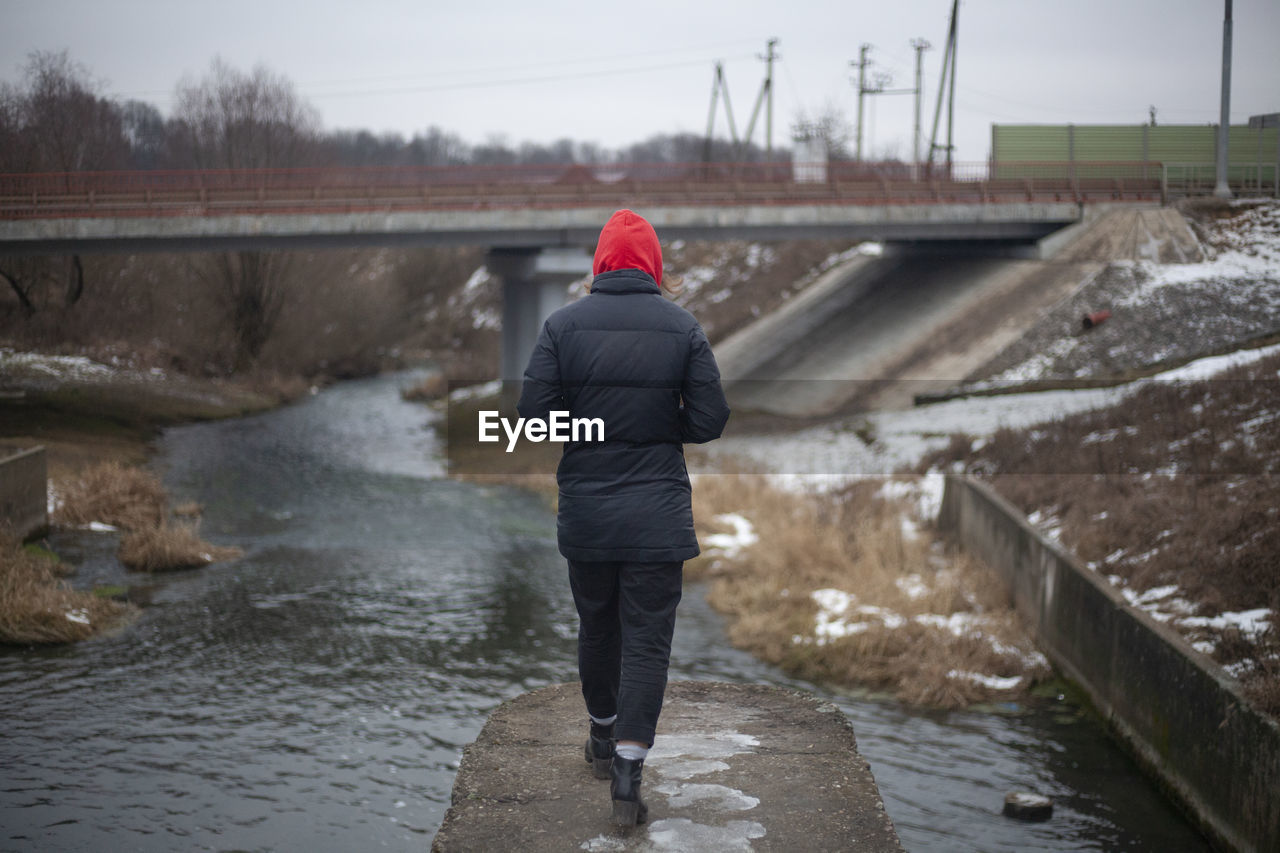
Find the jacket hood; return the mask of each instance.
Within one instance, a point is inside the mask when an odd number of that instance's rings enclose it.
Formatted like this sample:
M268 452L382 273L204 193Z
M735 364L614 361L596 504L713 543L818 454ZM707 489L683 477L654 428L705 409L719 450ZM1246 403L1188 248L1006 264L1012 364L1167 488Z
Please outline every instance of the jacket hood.
M601 231L594 256L593 275L624 269L638 269L652 277L655 283L662 286L662 257L660 244L655 231L649 222L631 210L623 209L614 213Z

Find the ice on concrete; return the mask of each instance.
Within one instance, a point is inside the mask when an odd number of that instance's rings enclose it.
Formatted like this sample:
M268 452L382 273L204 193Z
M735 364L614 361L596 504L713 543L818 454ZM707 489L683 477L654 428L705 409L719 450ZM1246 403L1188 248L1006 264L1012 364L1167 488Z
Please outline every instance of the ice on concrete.
M729 821L723 826L711 826L697 823L685 818L657 820L649 826L648 836L650 849L667 853L704 853L708 851L723 851L727 853L753 850L752 840L765 838L766 832L762 824L752 821Z
M748 795L738 789L716 784L676 782L656 785L655 790L666 795L671 806L678 808L688 807L700 802L707 802L716 808L731 811L745 811L755 808L760 802L759 798Z

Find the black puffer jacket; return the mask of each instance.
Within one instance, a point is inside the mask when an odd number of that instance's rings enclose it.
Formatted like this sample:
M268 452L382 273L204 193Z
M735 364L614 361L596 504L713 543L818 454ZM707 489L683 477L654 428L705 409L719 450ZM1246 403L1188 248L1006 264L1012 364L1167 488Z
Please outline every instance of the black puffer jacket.
M586 561L683 561L699 554L692 518L690 485L681 444L707 442L720 436L729 415L716 364L704 333L691 314L663 297L653 276L639 269L620 269L595 275L590 295L553 313L545 324L526 370L518 410L523 417L546 417L550 410L568 410L573 418L601 418L604 423L604 442L566 442L557 475L559 490L558 537L560 552L568 559Z

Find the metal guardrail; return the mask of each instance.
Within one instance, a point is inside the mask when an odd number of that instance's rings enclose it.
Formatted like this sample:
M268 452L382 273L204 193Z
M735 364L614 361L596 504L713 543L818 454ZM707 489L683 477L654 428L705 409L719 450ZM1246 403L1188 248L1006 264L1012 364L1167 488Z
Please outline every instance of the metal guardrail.
M1216 186L1216 163L1180 163L1170 162L1162 164L1163 182L1166 194L1174 198L1212 194ZM1252 197L1280 197L1280 163L1263 164L1231 164L1228 169L1228 184L1235 196Z
M1007 164L967 163L929 169L916 164L828 163L824 181L807 180L791 163L633 164L526 166L398 167L0 174L0 219L169 216L516 208L555 208L618 204L761 205L834 204L848 205L1130 201L1162 200L1162 170L1158 163L1029 163Z

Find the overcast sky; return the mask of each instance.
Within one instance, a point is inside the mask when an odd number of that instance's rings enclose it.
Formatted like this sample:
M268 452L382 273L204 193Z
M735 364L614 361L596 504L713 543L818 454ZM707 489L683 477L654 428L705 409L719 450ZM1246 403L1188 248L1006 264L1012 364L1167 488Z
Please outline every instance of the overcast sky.
M177 82L204 74L215 54L245 71L259 62L290 78L320 113L325 127L413 133L434 124L476 143L501 134L510 143L571 138L615 148L657 133L705 132L715 59L724 61L736 121L743 130L763 79L765 40L779 38L774 87L774 143L786 143L794 120L833 105L853 121L858 106L851 65L862 42L872 44L873 71L892 73L892 88L910 89L914 83L913 37L934 45L925 55L925 135L936 99L951 0L813 0L572 3L549 0L362 0L0 0L0 79L16 81L28 52L66 49L117 97L148 100L168 113ZM991 123L1144 123L1155 105L1158 123L1216 123L1219 109L1223 0L963 0L960 14L956 114L957 159L982 160L988 155ZM1280 0L1235 0L1231 113L1233 124L1280 106ZM908 158L911 152L913 97L883 94L867 99L866 151ZM717 118L717 133L728 135L723 111ZM763 114L753 138L763 143Z

